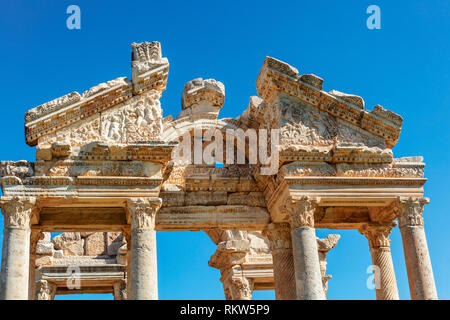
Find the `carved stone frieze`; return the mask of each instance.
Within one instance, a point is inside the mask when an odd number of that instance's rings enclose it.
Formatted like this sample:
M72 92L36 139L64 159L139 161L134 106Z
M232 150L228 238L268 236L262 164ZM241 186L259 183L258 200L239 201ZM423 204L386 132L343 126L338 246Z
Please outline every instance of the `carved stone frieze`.
M372 112L365 111L362 98L355 95L344 94L337 91L325 92L320 89L321 85L315 86L306 81L302 81L302 76L298 75L297 69L275 58L266 57L256 83L258 95L262 97L267 105L271 105L280 110L280 106L276 107L277 99L287 96L302 101L303 105L297 109L311 115L311 121L303 119L307 125L293 126L284 134L289 140L294 135L304 143L314 142L324 146L331 137L339 136L345 140L345 136L353 142L363 138L365 144L371 141L385 141L385 147L392 148L398 140L402 121L401 117L379 106L375 107ZM333 131L326 130L326 122L319 121L322 126L316 126L313 119L321 116L315 112L311 113L311 107L329 114L338 122L343 125L339 134L339 123L334 127ZM386 148L378 143L368 147L376 146ZM288 119L293 114L288 112ZM287 132L295 132L289 136ZM355 134L353 138L350 133Z
M154 90L150 90L137 98L133 98L122 106L120 105L104 112L101 117L101 136L102 140L110 142L122 142L120 143L143 141L159 141L162 128L162 111L160 103L161 92Z
M35 163L24 160L19 160L21 161L0 161L0 177L10 176L14 176L19 178L21 179L35 175L34 174L34 164Z

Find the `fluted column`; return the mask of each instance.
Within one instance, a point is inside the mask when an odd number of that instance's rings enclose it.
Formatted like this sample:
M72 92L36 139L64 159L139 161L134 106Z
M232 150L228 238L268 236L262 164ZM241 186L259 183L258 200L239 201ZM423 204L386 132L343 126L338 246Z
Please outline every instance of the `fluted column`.
M158 300L157 270L156 236L155 225L155 217L157 212L161 206L162 202L160 198L141 198L137 199L127 199L127 207L131 216L131 253L129 281L129 300Z
M31 229L30 244L30 248L29 271L29 284L28 299L30 300L34 300L36 295L35 291L36 287L35 275L36 267L36 250L38 241L44 239L44 234L39 230L33 229L32 231Z
M317 200L305 196L299 199L289 199L286 208L289 215L291 230L293 253L294 266L295 270L297 299L302 300L324 300L325 298L322 284L322 280L319 262L317 243L314 226L314 214L317 204Z
M391 253L389 236L391 229L398 224L395 222L392 223L372 223L363 225L359 230L361 234L362 234L368 239L370 251L372 258L372 263L375 267L374 272L376 295L377 300L399 300L398 290L393 263Z
M4 232L1 269L0 282L0 300L28 300L29 279L30 239L30 228L31 218L35 202L35 198L25 197L2 197L0 201L4 218Z
M396 206L396 212L402 237L409 284L411 297L414 300L425 300L438 299L431 262L424 230L424 221L422 215L424 205L430 201L426 198L409 198L399 197Z
M296 295L295 272L294 267L294 262L292 250L292 239L289 224L285 223L276 223L278 224L271 223L264 231L264 235L268 238L272 255L275 287L275 295L277 300L295 300L297 296Z

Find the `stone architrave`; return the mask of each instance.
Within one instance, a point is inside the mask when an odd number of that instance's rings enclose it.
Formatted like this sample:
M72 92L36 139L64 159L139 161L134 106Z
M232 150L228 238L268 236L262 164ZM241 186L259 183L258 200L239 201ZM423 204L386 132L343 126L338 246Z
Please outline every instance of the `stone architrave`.
M314 226L314 214L317 204L317 200L305 196L299 199L289 199L286 209L289 215L291 230L293 253L296 282L297 299L302 300L323 300L325 299L320 268L317 243Z
M362 226L359 230L368 240L374 268L374 277L377 300L399 300L398 290L393 263L391 253L389 236L391 229L395 227L398 223L370 223Z
M157 270L156 237L155 224L155 217L157 212L161 206L162 202L161 198L137 198L137 199L127 199L127 207L131 216L131 255L129 281L129 300L158 300Z
M399 223L400 232L401 232L409 283L411 299L416 300L429 300L438 299L431 262L424 229L424 221L422 215L424 205L430 202L427 198L399 197L397 201L396 210Z

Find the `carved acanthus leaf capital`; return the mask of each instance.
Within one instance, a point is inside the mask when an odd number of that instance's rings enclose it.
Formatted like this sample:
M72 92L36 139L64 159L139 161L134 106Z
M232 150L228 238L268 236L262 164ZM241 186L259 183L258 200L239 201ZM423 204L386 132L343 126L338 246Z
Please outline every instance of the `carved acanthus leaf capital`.
M307 227L314 228L314 214L316 209L319 202L317 198L313 198L306 196L304 196L298 199L290 198L289 197L286 206L286 210L288 214L291 227L292 228Z
M50 283L46 280L38 280L36 284L36 300L52 300L55 294L56 290L56 286L52 283Z
M133 198L127 200L127 207L131 216L131 229L140 228L155 229L155 222L156 214L160 208L162 204L161 198Z
M263 230L263 234L269 241L271 251L280 250L287 250L292 249L292 243L291 236L290 227L288 223L271 223Z
M359 232L362 234L368 239L370 248L390 247L390 242L389 235L392 229L398 225L396 221L388 223L371 223L362 225L359 229Z
M420 197L398 197L396 203L395 212L398 219L400 228L407 226L423 226L424 224L422 214L424 205L429 203L429 199Z
M231 291L232 299L235 300L251 300L252 296L253 288L253 281L250 280L245 277L240 277L236 278L233 278L231 282Z
M22 197L17 196L13 197L2 197L0 201L0 205L4 216L4 225L9 228L26 229L30 229L31 218L36 202L36 198L32 197Z

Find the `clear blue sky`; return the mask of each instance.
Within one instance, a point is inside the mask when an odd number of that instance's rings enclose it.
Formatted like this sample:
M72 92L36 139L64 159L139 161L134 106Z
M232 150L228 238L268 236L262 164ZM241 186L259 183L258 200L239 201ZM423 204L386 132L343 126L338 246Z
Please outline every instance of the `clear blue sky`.
M131 42L161 41L163 54L170 62L168 85L162 99L164 115L176 115L181 111L180 99L184 83L197 77L215 78L226 85L226 101L221 113L221 117L236 117L246 108L250 95L256 95L254 83L265 56L273 56L294 66L302 73L314 73L324 79L324 90L337 90L362 96L368 109L379 104L403 116L404 122L400 141L393 150L396 157L422 155L427 163L425 193L431 200L424 213L427 237L439 298L450 299L450 280L448 274L450 259L449 232L449 168L450 136L448 128L450 111L449 48L450 2L445 0L371 1L231 1L31 1L16 0L0 2L0 56L2 75L0 82L2 94L0 123L3 135L0 151L0 160L35 160L35 149L27 146L24 141L23 116L28 109L73 91L81 92L97 84L123 75L131 78L130 63ZM206 235L200 232L158 232L159 295L161 299L223 299L218 270L208 267L207 263L216 248ZM371 263L366 239L354 231L338 231L342 236L337 248L328 255L328 273L334 275L329 284L328 299L375 299L375 292L366 288L366 269ZM397 227L392 233L392 251L401 299L410 299L400 235ZM81 30L67 30L66 25L66 7L76 3L81 9ZM381 8L381 30L369 30L366 26L366 8L373 3ZM256 292L255 298L274 298L273 292ZM318 236L324 236L332 230L318 230ZM93 296L98 299L112 296Z

